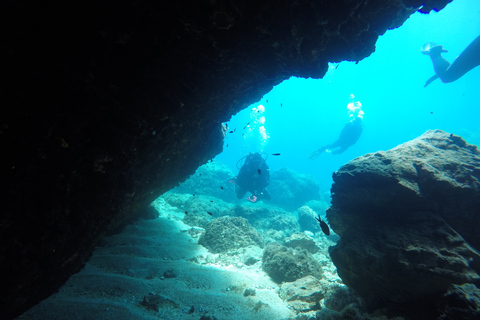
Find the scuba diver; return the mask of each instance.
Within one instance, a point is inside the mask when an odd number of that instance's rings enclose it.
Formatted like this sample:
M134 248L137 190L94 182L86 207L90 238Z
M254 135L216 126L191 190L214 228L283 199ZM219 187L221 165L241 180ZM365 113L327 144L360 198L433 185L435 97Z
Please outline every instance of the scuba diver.
M246 159L242 167L241 167L237 176L234 180L235 186L235 191L238 199L241 199L247 191L251 193L251 196L247 197L246 199L254 203L258 200L270 200L271 198L266 188L270 181L270 172L269 168L261 154L257 152L258 153L251 153L238 161L237 166L242 159Z
M349 96L353 101L347 105L350 121L345 125L340 134L338 139L331 144L323 146L320 148L312 152L308 157L312 160L316 159L317 157L325 151L334 154L340 154L347 150L351 146L355 144L358 140L363 130L362 121L364 113L361 108L362 108L362 104L358 101L354 101L354 96L353 94Z
M440 78L442 82L447 83L455 81L472 69L480 65L480 36L471 42L457 58L452 64L442 56L442 52L448 52L448 50L443 49L443 45L438 45L432 42L427 43L422 46L421 51L424 54L430 56L434 67L434 70L436 74L427 80L424 86L425 87L438 78Z

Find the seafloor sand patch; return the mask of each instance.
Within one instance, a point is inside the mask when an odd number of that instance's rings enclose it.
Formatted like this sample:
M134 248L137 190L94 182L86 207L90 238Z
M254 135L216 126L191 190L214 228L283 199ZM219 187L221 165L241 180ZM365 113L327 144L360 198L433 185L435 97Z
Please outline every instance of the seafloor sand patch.
M160 217L154 220L143 220L129 226L120 234L106 237L95 250L90 260L80 272L72 276L59 291L22 315L18 319L72 319L199 319L203 316L220 319L288 319L296 316L292 309L278 295L279 285L273 282L261 268L261 261L249 266L241 263L239 257L234 254L219 255L211 254L186 232L190 227L182 223L183 214L163 203L160 207ZM325 276L330 277L330 284L339 279L332 273L334 268L323 261ZM245 289L249 289L254 295L244 295Z

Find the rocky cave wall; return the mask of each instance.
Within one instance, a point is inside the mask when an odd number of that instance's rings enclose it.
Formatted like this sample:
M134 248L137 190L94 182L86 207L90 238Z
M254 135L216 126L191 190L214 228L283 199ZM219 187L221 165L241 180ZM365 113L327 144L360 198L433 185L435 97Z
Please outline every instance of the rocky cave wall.
M154 199L188 177L199 166L221 152L224 132L221 123L240 110L259 99L275 85L292 76L320 78L327 71L327 61L360 60L373 53L378 36L390 28L398 27L420 6L424 12L442 9L451 0L308 1L78 1L46 2L14 0L0 3L0 134L1 162L0 279L2 316L11 318L53 292L88 259L94 245L103 235L136 216Z

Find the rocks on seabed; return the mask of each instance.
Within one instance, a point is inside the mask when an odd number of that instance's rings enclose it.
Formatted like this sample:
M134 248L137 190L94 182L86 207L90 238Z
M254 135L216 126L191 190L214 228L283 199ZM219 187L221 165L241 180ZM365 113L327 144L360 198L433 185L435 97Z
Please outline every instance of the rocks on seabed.
M430 314L434 320L445 310L453 310L447 298L441 301L437 298L445 293L455 284L480 283L480 235L478 228L480 221L480 152L476 146L468 144L460 137L438 130L428 131L420 137L390 150L368 154L350 161L333 174L332 205L327 214L331 227L341 238L337 245L330 249L331 257L343 281L362 297L369 309L389 307L408 309L413 314ZM480 292L475 286L476 295Z
M262 261L264 270L276 283L291 282L308 275L312 275L319 279L322 277L323 271L319 264L307 250L298 248L293 249L279 244L275 242L271 242L265 247Z
M292 248L300 247L301 248L306 250L312 254L313 254L317 253L320 249L315 243L314 239L304 233L300 232L293 233L290 237L285 240L285 246Z
M246 219L239 217L221 217L216 219L215 219L208 223L205 228L205 233L199 238L199 244L204 246L210 251L214 253L224 253L230 250L247 247L250 245L255 245L263 248L264 243L261 236L250 224Z
M293 282L289 282L282 284L279 291L279 295L283 300L287 301L292 308L300 312L304 312L319 309L319 303L325 296L326 288L324 288L319 280L311 275L307 275L307 276L299 279Z

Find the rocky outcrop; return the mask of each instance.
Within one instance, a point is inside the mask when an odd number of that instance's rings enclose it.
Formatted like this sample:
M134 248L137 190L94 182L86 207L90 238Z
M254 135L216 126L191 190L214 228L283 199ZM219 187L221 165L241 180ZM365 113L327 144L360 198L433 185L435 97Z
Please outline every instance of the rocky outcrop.
M213 220L206 225L204 234L199 238L199 244L204 246L214 253L225 253L230 250L247 247L251 245L255 245L263 248L263 240L260 234L250 225L246 219L239 217L220 217L220 218Z
M271 182L268 188L272 198L270 202L273 204L288 210L295 210L310 200L320 200L320 188L318 182L313 177L296 172L286 168L271 172Z
M188 193L198 195L205 195L212 196L227 202L237 202L237 197L236 199L234 184L229 182L235 175L235 174L224 165L216 161L212 161L198 168L194 175L172 190L172 192L181 193Z
M220 123L258 99L275 85L292 76L320 78L326 73L328 61L360 60L374 52L376 39L388 29L398 27L419 7L425 12L442 8L451 0L321 1L302 0L294 3L273 1L108 1L103 0L86 2L67 0L47 4L34 1L3 1L0 5L0 86L0 147L2 154L0 201L2 205L0 241L0 285L6 293L0 300L3 317L10 318L52 293L72 274L80 269L102 235L121 226L134 217L154 199L191 175L196 169L220 152L224 131Z
M298 247L294 249L283 246L275 242L271 242L265 247L263 255L262 264L263 270L268 273L272 280L278 283L287 282L292 282L308 275L312 275L318 279L321 279L323 271L319 264L307 250Z
M401 306L426 319L435 319L445 306L432 306L455 284L480 283L480 235L476 227L480 224L480 153L476 146L466 143L461 137L438 130L427 132L418 138L385 152L381 151L354 159L334 173L334 183L332 187L332 205L327 214L331 227L342 237L337 245L329 251L343 281L364 299L370 309L388 306L396 308Z

